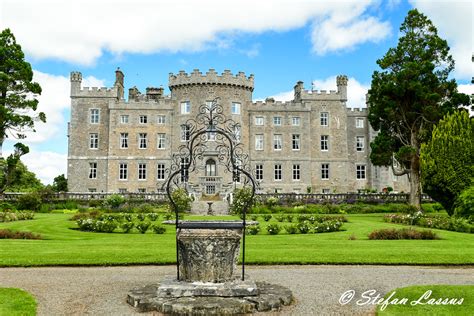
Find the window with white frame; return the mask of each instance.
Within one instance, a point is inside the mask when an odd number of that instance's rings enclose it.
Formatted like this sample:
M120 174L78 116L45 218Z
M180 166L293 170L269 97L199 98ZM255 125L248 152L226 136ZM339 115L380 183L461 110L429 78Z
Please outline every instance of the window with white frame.
M97 133L90 133L89 136L89 148L92 149L98 149L99 145L99 134Z
M329 147L329 136L327 135L321 135L320 140L320 145L321 151L328 151Z
M292 150L300 150L300 134L292 134Z
M276 150L281 150L282 148L282 135L280 134L274 134L273 143L273 149Z
M356 165L356 179L366 179L366 166L364 165Z
M365 144L365 137L363 136L356 136L356 151L361 152L365 151L364 150Z
M147 133L139 133L139 149L146 149L147 147Z
M236 115L240 115L241 113L241 104L236 102L233 102L232 105L231 113Z
M189 114L190 112L190 102L188 101L184 101L186 102L181 102L181 114Z
M299 117L292 117L292 125L295 126L300 126L301 122L301 118Z
M282 124L282 118L278 116L274 116L276 117L273 117L273 125L276 126L281 126Z
M98 124L100 120L100 110L98 109L90 109L90 123L93 124Z
M190 126L185 124L184 124L182 125L181 126L181 141L189 141L190 139Z
M147 165L144 163L139 163L138 166L138 180L146 180L147 172Z
M357 117L356 120L356 128L364 128L364 118L361 118Z
M281 181L282 179L282 165L280 164L275 164L274 167L274 180L277 181Z
M119 166L119 180L127 180L128 178L128 164L126 163L120 163Z
M128 133L120 133L120 148L123 149L128 148Z
M263 180L263 164L257 164L256 167L256 180Z
M328 126L329 124L329 113L327 112L321 112L320 115L320 125L323 126Z
M255 137L255 150L263 150L264 148L264 135L262 134L256 134Z
M97 177L97 162L90 162L89 165L89 179L96 179Z
M160 149L165 149L166 145L166 134L164 133L159 133L158 135L157 144L157 148Z
M157 120L157 124L161 125L166 124L166 116L164 115L158 115Z
M292 172L293 180L295 181L299 181L300 179L300 165L298 164L293 164L293 168Z
M164 180L165 178L165 164L161 163L160 162L157 166L157 179L160 180Z
M129 122L129 115L121 115L120 118L120 123L123 124L128 124Z
M329 163L325 163L321 164L321 179L325 180L329 179Z
M260 116L256 116L258 117L255 117L255 125L259 126L263 126L264 124L264 117Z
M142 124L146 124L148 123L148 119L147 115L140 115L139 118L139 123Z

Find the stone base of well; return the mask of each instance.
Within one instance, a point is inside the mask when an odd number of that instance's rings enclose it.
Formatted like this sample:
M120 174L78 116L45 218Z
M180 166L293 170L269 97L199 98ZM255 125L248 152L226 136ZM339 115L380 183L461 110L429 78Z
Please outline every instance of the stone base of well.
M162 297L163 293L160 289L161 284L155 284L137 288L130 291L127 298L127 302L141 312L157 311L161 313L173 315L236 315L275 310L279 310L285 305L290 305L293 299L292 292L287 288L282 286L261 282L256 282L257 294L246 296L224 297L226 296L193 296L171 297ZM195 289L193 293L207 293L201 289ZM161 288L169 287L170 283ZM200 286L194 284L195 288Z

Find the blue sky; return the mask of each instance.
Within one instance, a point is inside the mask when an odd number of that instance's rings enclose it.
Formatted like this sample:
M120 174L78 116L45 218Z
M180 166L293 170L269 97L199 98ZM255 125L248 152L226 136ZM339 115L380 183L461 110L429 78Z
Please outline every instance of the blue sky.
M399 27L409 9L416 7L430 18L438 28L440 36L447 39L456 62L455 76L462 92L474 93L470 80L472 76L473 6L471 1L423 1L419 0L361 1L276 0L270 1L232 0L224 1L210 0L196 1L188 0L160 1L102 0L75 2L62 1L0 0L0 29L10 27L16 36L35 72L35 78L43 87L39 108L47 114L48 123L38 125L36 133L30 133L26 141L32 151L22 159L45 183L51 183L54 177L67 171L67 142L66 131L69 118L69 72L81 71L84 77L83 86L111 86L114 81L114 70L119 66L125 74L126 90L135 85L143 92L147 86L162 86L167 88L168 74L183 70L190 72L197 67L204 73L211 67L222 73L223 69L255 75L254 99L263 99L270 96L283 100L291 100L293 86L299 80L304 81L306 89L335 89L335 75L346 74L349 78L349 107L364 107L364 96L369 86L373 71L377 69L376 60L397 43ZM4 151L10 150L15 140L7 140Z

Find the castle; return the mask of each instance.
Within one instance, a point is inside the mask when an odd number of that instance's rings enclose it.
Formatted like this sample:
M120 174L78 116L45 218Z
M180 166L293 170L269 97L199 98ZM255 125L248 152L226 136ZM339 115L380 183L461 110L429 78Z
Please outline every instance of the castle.
M249 155L252 170L262 192L329 193L356 192L363 189L373 188L378 190L390 186L397 191L408 191L407 177L395 177L388 168L372 166L369 159L370 141L376 135L367 122L367 109L346 108L348 80L346 76L337 76L337 91L305 90L301 81L294 86L294 100L287 102L280 102L268 97L265 101L252 102L254 75L247 76L240 71L236 76L226 69L221 75L212 69L203 75L198 69L189 74L182 71L176 74L170 73L168 85L171 95L165 95L163 88L147 88L144 94L135 87L128 89L128 100L124 99L124 74L118 68L113 88L89 88L81 86L82 76L80 72L71 72L71 118L68 128L68 184L70 192L156 192L166 180L165 170L170 166L171 156L186 139L186 132L183 128L183 123L197 115L199 106L207 103L218 97L226 116L241 124L240 139ZM216 158L216 152L209 150L202 160L202 173L189 178L195 193L210 194L228 192L233 189L232 175L224 172Z

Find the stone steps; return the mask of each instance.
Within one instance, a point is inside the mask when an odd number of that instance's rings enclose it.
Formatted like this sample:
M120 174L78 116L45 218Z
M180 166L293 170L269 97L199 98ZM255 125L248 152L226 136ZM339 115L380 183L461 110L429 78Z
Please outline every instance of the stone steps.
M228 215L229 213L229 206L227 202L228 201L224 201L220 200L221 201L208 201L214 203L212 205L213 216L214 215ZM208 213L209 206L207 202L207 201L203 201L199 200L193 202L191 208L191 212L192 214L203 215L207 215Z

